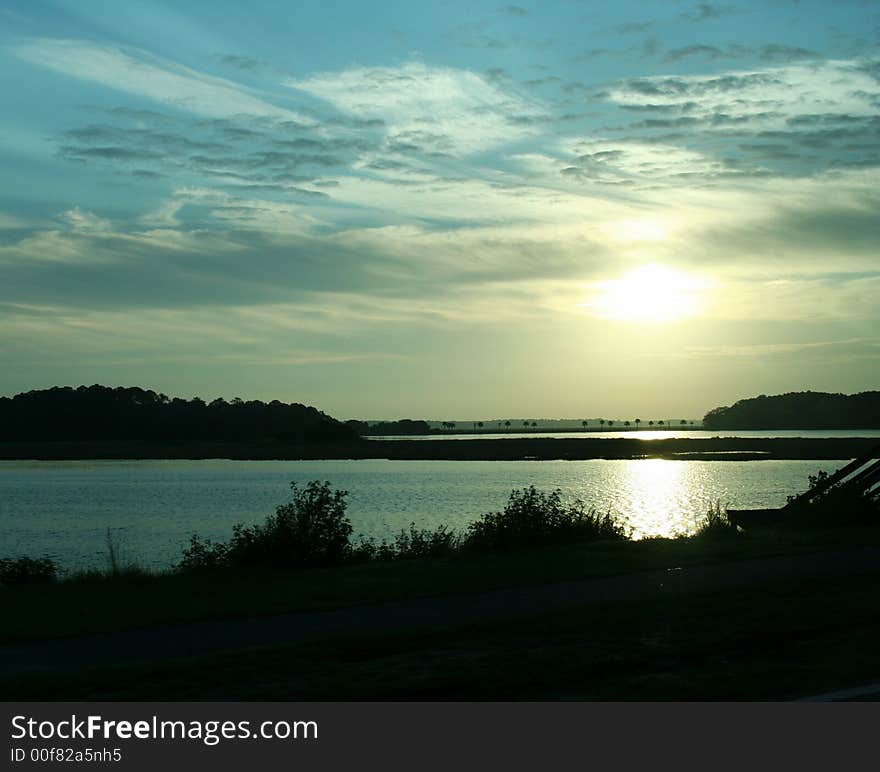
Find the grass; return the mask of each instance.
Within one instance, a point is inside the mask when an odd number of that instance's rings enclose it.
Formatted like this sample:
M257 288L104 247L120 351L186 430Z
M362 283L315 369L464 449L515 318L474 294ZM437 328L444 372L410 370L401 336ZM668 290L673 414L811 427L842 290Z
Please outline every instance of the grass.
M458 554L446 557L377 562L301 571L278 569L243 568L185 573L147 574L134 569L113 574L97 573L83 574L55 584L0 589L0 643L139 628L200 619L245 617L311 610L322 610L362 604L482 591L505 587L626 573L633 571L880 544L880 527L843 528L743 532L732 539L649 539L638 541L604 541L550 546L508 553L481 555Z
M145 666L97 669L73 675L8 680L0 684L8 699L165 700L219 699L282 700L518 700L522 699L659 700L741 700L797 698L878 680L875 645L880 629L880 617L875 600L880 589L880 574L781 583L712 593L663 596L650 601L608 604L541 616L425 634L378 635L373 632L309 645L249 651Z

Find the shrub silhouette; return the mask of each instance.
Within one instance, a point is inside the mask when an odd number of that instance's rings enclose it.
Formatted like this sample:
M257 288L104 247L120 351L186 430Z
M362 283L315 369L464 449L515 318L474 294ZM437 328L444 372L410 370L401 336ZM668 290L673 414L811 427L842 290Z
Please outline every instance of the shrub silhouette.
M726 509L722 508L720 501L715 501L709 508L703 519L698 525L696 530L694 536L700 538L724 538L737 535L739 531L736 525L731 522L727 514Z
M50 557L39 558L21 557L12 559L13 558L0 559L0 585L9 586L31 584L42 584L55 581L58 573L58 566Z
M232 539L227 543L216 543L193 536L180 564L183 569L254 565L258 566L287 567L325 566L341 563L349 557L352 549L349 539L353 529L345 513L347 491L332 491L329 482L311 481L301 490L295 482L291 483L292 499L289 503L278 506L274 515L268 516L262 525L247 526L240 524L234 525Z
M627 529L608 513L600 515L593 509L587 509L582 501L578 500L568 503L563 502L561 490L557 489L548 494L531 486L520 491L513 490L503 511L485 514L468 526L461 545L462 549L480 552L491 552L525 547L540 544L608 539L622 540L628 538Z
M259 526L234 525L231 541L215 543L193 535L178 567L182 570L247 566L290 567L329 566L348 562L383 561L442 557L467 552L484 553L551 543L630 538L627 529L609 514L599 515L580 501L564 503L559 488L548 494L533 487L512 492L503 511L484 514L461 534L443 524L433 530L417 528L415 523L404 529L390 542L361 538L356 542L351 542L352 526L345 514L347 491L331 491L330 482L311 481L302 489L291 482L292 501L281 506Z
M460 539L457 533L445 525L440 525L434 530L417 528L413 521L408 529L402 529L392 542L381 541L377 543L372 539L361 539L352 549L352 559L356 561L369 560L388 561L392 560L442 557L454 554L460 545Z
M838 482L821 492L809 501L797 501L797 496L789 496L787 506L787 521L794 525L832 527L839 526L873 524L880 522L880 488L869 486L865 488ZM810 490L824 485L830 475L823 470L819 470L816 474L807 476Z

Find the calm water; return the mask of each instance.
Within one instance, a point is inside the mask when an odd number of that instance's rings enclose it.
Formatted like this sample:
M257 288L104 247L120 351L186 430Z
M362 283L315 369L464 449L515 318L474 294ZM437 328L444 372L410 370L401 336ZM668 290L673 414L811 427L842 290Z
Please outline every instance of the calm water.
M853 429L819 430L798 429L792 430L715 430L711 431L698 429L640 430L631 430L558 431L535 429L523 432L512 426L510 431L502 431L493 434L484 429L484 433L467 433L396 436L374 436L366 439L386 440L428 440L451 439L494 439L530 437L535 438L570 438L614 439L623 438L644 440L667 439L708 439L720 437L762 438L791 438L798 437L819 439L824 438L846 438L853 437L880 438L880 429ZM467 423L462 423L461 427L467 429Z
M288 498L290 481L329 480L333 486L350 491L348 513L357 533L387 538L413 522L426 528L445 523L460 529L484 512L501 509L512 489L532 485L548 491L559 486L567 496L580 498L601 511L610 510L628 520L637 535L668 535L692 531L697 520L715 499L736 508L784 505L787 495L806 489L808 476L821 468L830 472L845 463L832 461L679 461L657 460L517 461L283 461L140 461L0 462L0 556L52 554L66 569L105 565L107 528L121 545L124 558L152 567L165 567L177 561L192 532L215 539L227 540L234 522L258 523Z

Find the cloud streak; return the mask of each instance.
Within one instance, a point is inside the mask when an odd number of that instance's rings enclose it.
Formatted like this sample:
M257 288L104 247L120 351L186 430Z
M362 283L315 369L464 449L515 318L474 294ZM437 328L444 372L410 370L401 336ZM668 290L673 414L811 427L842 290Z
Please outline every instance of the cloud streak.
M138 50L125 51L118 47L68 39L40 38L14 46L11 50L15 56L34 65L50 69L62 75L101 84L109 88L143 97L185 111L203 115L221 117L240 114L264 116L312 124L312 120L297 112L277 106L253 95L239 85L224 79L206 75L163 58Z

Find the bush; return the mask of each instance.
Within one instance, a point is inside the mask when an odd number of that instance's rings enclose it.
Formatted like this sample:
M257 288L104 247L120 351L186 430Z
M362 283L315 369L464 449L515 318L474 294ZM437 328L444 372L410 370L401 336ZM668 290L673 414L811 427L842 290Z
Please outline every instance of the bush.
M700 538L713 538L735 536L739 531L736 525L731 522L727 514L726 510L721 507L720 500L710 506L703 520L699 523L693 536Z
M503 511L485 514L469 525L461 543L463 549L481 552L491 552L531 546L541 544L609 539L619 540L628 538L627 530L608 513L600 515L593 509L586 510L584 503L579 500L566 504L562 500L561 490L557 489L548 494L531 486L520 491L513 490Z
M783 519L784 524L793 526L824 527L877 524L880 520L880 489L865 490L844 481L836 483L817 494L809 501L797 501L798 496L789 496ZM816 474L808 476L809 487L811 491L825 484L829 476L824 470L819 470Z
M416 528L415 523L411 523L408 531L404 529L398 534L393 545L396 558L426 558L447 556L456 550L459 540L454 530L449 529L444 525L439 526L436 530L422 529Z
M388 561L402 559L444 557L455 553L459 546L460 540L456 532L443 524L435 530L417 528L415 523L411 523L409 530L402 529L392 542L381 541L377 544L375 540L362 538L352 547L351 560L355 562L376 560L377 561Z
M6 586L43 584L56 581L58 573L58 567L54 560L48 557L38 558L20 557L16 558L0 559L0 585Z
M349 539L353 529L345 513L347 491L331 491L329 482L310 481L303 490L292 481L292 502L278 506L274 515L270 515L262 525L247 526L240 524L234 525L232 539L227 543L216 543L193 536L179 567L185 569L236 566L299 567L332 565L342 563L351 556L352 548Z

